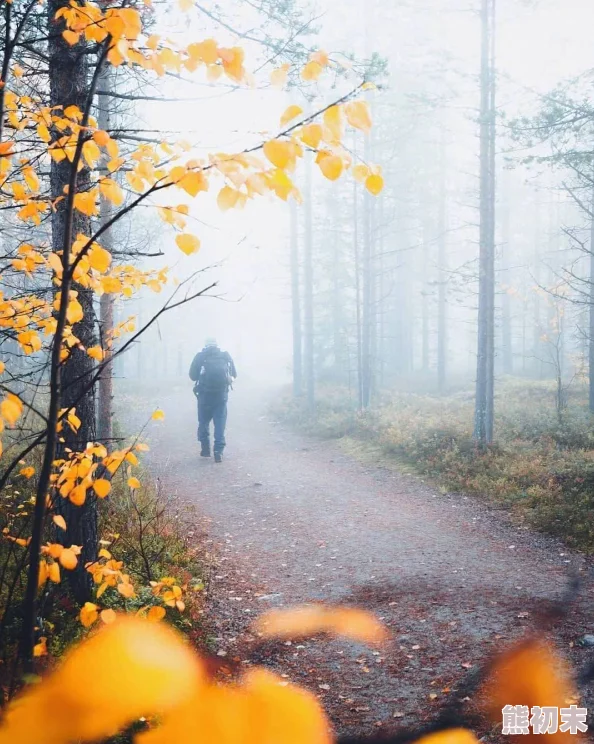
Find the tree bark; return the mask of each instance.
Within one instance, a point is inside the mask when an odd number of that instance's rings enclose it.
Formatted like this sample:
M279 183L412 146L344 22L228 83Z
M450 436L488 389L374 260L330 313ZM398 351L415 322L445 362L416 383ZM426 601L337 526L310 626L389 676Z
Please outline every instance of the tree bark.
M98 438L104 445L109 446L113 438L113 372L112 351L108 345L114 325L114 302L113 297L110 293L106 293L101 296L100 303L100 332L105 364L102 370L98 385L98 413L97 426ZM101 95L111 90L111 70L107 66L102 73L98 98L98 124L100 129L107 131L111 128L110 99L107 95ZM101 196L100 207L100 219L102 225L108 224L113 215L113 207L109 200ZM113 229L108 229L103 234L101 241L104 248L109 251L113 252Z
M75 432L65 423L57 449L57 457L63 457L69 449L75 452L84 449L87 443L96 439L94 390L85 391L93 371L94 363L85 350L95 344L93 291L73 282L71 291L75 291L84 314L83 320L73 325L73 332L79 340L82 348L74 346L61 371L61 406L67 408L76 407L76 413L81 422L79 429ZM59 8L68 7L68 0L50 0L48 7L50 32L49 49L50 105L63 107L76 106L82 111L87 100L89 84L87 57L84 41L72 47L65 41L60 33L62 22L57 23L53 20ZM67 531L57 530L57 537L65 546L76 545L83 546L77 569L66 574L76 599L82 603L90 598L92 580L84 565L97 557L97 521L96 498L89 493L83 506L75 506L66 499L58 498L57 509L63 515L67 525ZM53 200L64 195L64 187L69 184L72 166L68 158L60 162L51 161L50 174L51 195ZM65 241L67 213L67 200L62 198L52 213L52 247L55 252L61 252ZM72 227L72 237L81 233L87 236L91 234L90 218L74 209ZM86 166L79 170L76 180L76 192L82 192L90 188L90 173Z
M305 223L304 248L304 355L306 383L307 407L312 414L315 409L315 369L314 346L314 301L313 284L314 280L313 263L312 204L312 163L311 152L305 156Z
M447 366L448 330L447 286L448 280L447 272L448 266L447 260L446 215L447 205L446 152L445 130L442 126L441 132L440 153L439 204L438 211L438 309L437 330L438 334L437 345L437 382L439 394L444 394L446 386Z
M494 222L495 175L494 171L495 151L495 113L494 40L495 0L482 0L481 11L482 40L481 47L481 99L480 132L480 232L477 364L474 438L480 447L484 447L492 441L493 435L494 393L494 263L495 255Z
M292 317L293 366L293 397L300 397L302 393L302 337L301 314L300 279L297 205L291 198L290 207L290 260L291 282Z
M590 295L589 320L588 355L588 398L590 409L594 414L594 187L592 190L592 213L590 217Z

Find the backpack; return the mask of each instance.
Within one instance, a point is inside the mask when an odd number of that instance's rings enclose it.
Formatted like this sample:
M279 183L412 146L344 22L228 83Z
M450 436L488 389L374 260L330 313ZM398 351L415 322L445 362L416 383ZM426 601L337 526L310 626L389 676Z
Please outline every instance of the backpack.
M204 359L201 372L198 383L198 390L201 392L224 393L229 389L231 382L229 371L229 360L227 354L219 350L209 353Z

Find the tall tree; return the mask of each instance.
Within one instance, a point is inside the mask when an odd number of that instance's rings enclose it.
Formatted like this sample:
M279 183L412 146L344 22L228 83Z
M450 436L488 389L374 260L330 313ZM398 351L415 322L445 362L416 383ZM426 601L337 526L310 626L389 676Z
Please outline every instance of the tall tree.
M481 0L481 62L480 151L480 212L479 289L476 390L474 436L479 446L484 447L492 441L494 417L494 341L495 255L495 99L494 49L495 31L495 0Z
M299 237L297 206L295 200L290 201L290 260L292 315L292 357L293 395L299 398L302 394L302 324L301 301L300 276Z
M96 441L95 390L88 382L92 377L94 362L86 350L94 346L96 341L94 322L93 290L73 281L70 293L73 303L69 312L73 331L80 342L71 348L59 371L62 407L76 410L79 423L78 427L64 427L57 449L58 456L83 450L88 442ZM84 41L76 45L68 44L62 35L63 21L55 15L62 9L70 6L67 0L50 0L48 5L49 21L49 81L51 106L65 111L71 106L82 112L89 108L89 47ZM76 209L69 209L64 193L84 193L91 188L91 173L85 163L75 172L68 157L61 160L52 159L50 169L51 197L55 205L51 219L53 252L62 256L66 244L79 235L88 236L92 234L90 217ZM68 575L77 599L83 601L89 600L92 580L84 565L96 559L98 546L97 527L97 501L93 494L79 506L67 499L61 499L57 502L68 529L57 531L58 537L67 547L73 545L82 546L82 555L75 571Z

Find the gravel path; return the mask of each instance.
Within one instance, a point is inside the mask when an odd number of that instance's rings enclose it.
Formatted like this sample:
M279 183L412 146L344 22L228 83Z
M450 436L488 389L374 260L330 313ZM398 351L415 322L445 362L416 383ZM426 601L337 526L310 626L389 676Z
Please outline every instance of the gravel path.
M211 585L218 654L244 662L262 661L313 689L321 698L340 732L385 731L431 718L472 667L531 627L538 610L560 596L567 585L569 568L586 573L586 562L554 541L514 525L510 520L470 498L444 494L414 478L388 468L366 465L343 452L337 443L308 439L282 428L268 417L260 395L231 393L226 459L221 465L200 458L195 440L195 404L190 390L172 387L157 398L167 414L164 422L151 426L152 449L150 466L168 493L197 507L205 519L202 537L215 546L217 565ZM284 645L261 657L247 628L251 619L270 606L282 606L314 600L355 602L378 613L393 632L394 642L380 651L336 641L319 640ZM584 633L594 632L592 585L588 582L578 603L556 633L561 648L582 665L590 652L574 644ZM146 419L155 403L135 406L131 419Z

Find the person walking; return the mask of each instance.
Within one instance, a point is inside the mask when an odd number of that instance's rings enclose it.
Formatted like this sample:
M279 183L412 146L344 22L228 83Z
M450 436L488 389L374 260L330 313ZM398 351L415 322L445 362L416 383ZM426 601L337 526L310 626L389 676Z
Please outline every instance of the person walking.
M214 338L208 338L202 351L197 353L192 362L189 373L191 380L195 382L193 390L198 402L198 440L201 445L200 456L205 457L211 457L210 440L210 422L214 423L214 460L218 463L222 462L223 451L226 445L225 432L227 417L227 406L229 390L232 386L232 382L237 376L235 365L229 353L221 350Z

